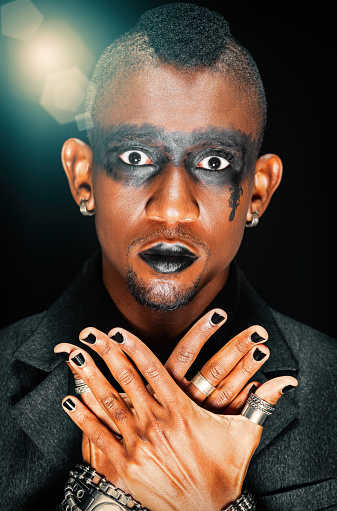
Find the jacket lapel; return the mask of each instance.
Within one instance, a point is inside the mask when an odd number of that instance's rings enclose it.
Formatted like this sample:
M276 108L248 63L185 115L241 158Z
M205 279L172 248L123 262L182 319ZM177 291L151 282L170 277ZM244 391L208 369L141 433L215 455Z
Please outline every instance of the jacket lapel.
M44 379L12 407L12 414L16 421L41 451L57 465L73 458L75 450L80 449L81 435L80 431L63 410L61 404L62 399L68 394L73 392L73 377L62 357L54 353L54 346L60 342L73 342L78 336L76 325L76 298L77 281L72 285L45 314L40 324L36 330L15 353L15 358L23 363L40 370Z
M255 324L263 326L268 332L268 338L267 345L270 350L270 357L258 372L254 376L252 380L258 381L262 384L274 377L286 375L297 377L298 371L298 363L278 326L270 309L247 281L242 272L236 267L235 269L238 273L239 297L232 321L228 340L243 330ZM292 390L283 395L278 402L274 413L269 417L265 423L260 443L255 452L255 455L262 451L269 443L295 420L298 414L298 406L296 398L296 390ZM221 334L221 328L214 336L219 344L223 346L224 340L220 340Z
M244 309L251 311L255 318L255 322L265 327L269 336L267 343L270 353L270 357L257 374L256 379L262 383L274 377L286 375L297 377L298 373L298 363L293 354L273 316L270 309L255 291L248 283L243 275L241 275L241 292ZM298 404L296 398L296 391L292 390L283 395L278 402L274 413L269 417L265 423L260 443L254 454L256 455L260 452L296 419L298 412Z
M34 443L45 455L49 459L53 460L56 466L63 464L72 458L74 454L74 444L80 447L79 436L79 431L77 427L62 409L61 404L62 399L69 393L69 370L64 362L56 367L35 389L13 406L12 413L17 422Z
M264 425L261 440L255 452L255 456L264 449L278 435L296 419L298 412L298 406L295 398L296 394L294 390L289 393L285 393L280 399L273 414L266 421Z

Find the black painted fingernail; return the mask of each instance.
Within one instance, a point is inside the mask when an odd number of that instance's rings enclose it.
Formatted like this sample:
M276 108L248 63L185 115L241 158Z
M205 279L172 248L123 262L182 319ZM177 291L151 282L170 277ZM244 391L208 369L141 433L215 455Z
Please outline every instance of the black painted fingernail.
M76 405L75 404L72 400L68 398L67 400L63 402L63 407L70 411L74 411L76 409Z
M255 361L261 361L266 355L267 354L263 352L257 348L254 350L253 357Z
M285 394L284 393L293 389L297 387L292 385L291 385L287 385L289 386L286 386L281 390L281 394Z
M119 332L116 333L109 338L120 344L124 342L124 340L123 335Z
M95 344L97 339L96 336L91 333L88 336L83 339L80 340L83 341L87 343L92 345Z
M69 361L69 353L65 352L59 352L58 354L62 356L63 357L65 361Z
M266 340L256 332L255 332L251 334L251 341L255 343L257 343L261 341Z
M70 359L79 367L80 367L84 366L85 362L85 359L82 353L79 353L79 354L72 358Z
M225 319L224 316L221 315L215 312L212 316L210 320L213 325L217 325L223 321Z
M249 395L253 393L255 393L256 389L257 391L257 387L254 383L254 386L253 384L249 391Z

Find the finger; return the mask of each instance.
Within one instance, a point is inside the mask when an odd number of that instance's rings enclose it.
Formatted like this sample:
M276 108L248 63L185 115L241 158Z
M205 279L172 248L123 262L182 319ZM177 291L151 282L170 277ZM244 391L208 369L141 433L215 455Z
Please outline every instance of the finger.
M265 383L259 387L255 394L262 399L272 405L275 405L284 393L293 388L297 387L298 381L294 378L290 376L282 376L270 380Z
M94 414L78 399L72 396L68 396L63 399L62 404L63 409L88 438L91 442L109 457L113 456L114 460L114 465L117 466L118 461L124 457L124 449L118 438L104 426Z
M98 369L89 354L83 350L78 349L73 351L69 359L69 363L77 370L80 376L90 388L99 404L118 428L121 432L123 436L133 430L134 420L131 412L119 394Z
M112 430L115 435L121 436L121 433L119 429L103 408L99 404L94 394L91 391L81 394L80 398L85 404L101 421L108 429Z
M242 410L245 405L250 393L255 392L262 384L256 381L254 382L250 382L238 395L227 407L220 412L221 414L228 415L239 415L242 411Z
M227 319L227 314L221 309L213 309L196 322L180 341L175 348L165 364L166 369L180 386L186 386L188 383L184 376L195 360L201 349L207 340L224 324Z
M171 377L164 366L147 346L135 336L129 332L121 328L115 328L110 331L108 335L111 340L118 343L121 348L135 363L141 373L150 386L157 399L152 398L154 403L161 403L178 405L177 399L181 401L185 402L186 396L177 385ZM132 405L136 406L134 400Z
M87 435L83 434L82 439L82 453L83 463L92 467L94 467L94 466L91 462L91 443Z
M71 343L60 343L54 347L54 352L58 354L62 354L68 366L72 372L74 376L75 379L79 379L80 377L76 369L72 367L69 363L69 356L74 350L78 349L78 346L70 344Z
M247 353L232 370L218 385L215 390L207 399L207 409L211 409L215 410L219 413L220 410L227 406L236 398L243 388L248 382L267 360L270 354L269 349L264 345L259 345Z
M265 329L258 325L254 325L240 333L232 339L219 350L202 368L200 372L209 383L215 387L224 379L248 352L258 345L267 341L268 335ZM189 383L186 391L192 399L200 404L207 398L193 383ZM232 399L235 397L233 394Z
M79 337L82 342L90 346L90 348L100 355L107 365L116 380L124 390L139 416L155 402L155 401L148 391L138 371L120 348L118 342L109 338L108 336L99 330L91 327L88 327L81 332Z
M68 343L58 343L54 348L54 352L59 354L63 353L67 353L68 355L73 351L79 348L78 347L78 346Z
M88 391L80 395L81 399L88 407L108 428L113 430L113 432L120 435L120 431L110 418L98 403L93 393ZM68 366L73 374L75 380L82 379L77 369L74 365L69 363L69 356L76 350L78 350L78 346L67 343L60 343L54 348L54 352L57 353L68 354L68 359L66 362Z

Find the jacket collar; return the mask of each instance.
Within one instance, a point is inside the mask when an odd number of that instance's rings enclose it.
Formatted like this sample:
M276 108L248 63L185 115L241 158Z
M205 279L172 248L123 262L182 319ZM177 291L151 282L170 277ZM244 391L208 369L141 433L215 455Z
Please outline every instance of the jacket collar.
M271 310L248 282L242 272L238 268L239 294L239 298L232 325L232 336L254 324L259 324L267 330L268 334L268 339L267 344L270 351L270 357L258 372L254 375L253 380L259 381L262 384L274 377L286 375L297 377L299 368L298 363L291 349L283 335L275 319ZM294 390L283 395L278 402L275 411L272 416L268 418L265 424L259 445L255 452L255 456L265 448L276 436L296 419L298 412L298 404L296 398L296 391Z
M81 298L84 284L88 277L91 261L84 265L81 273L73 283L45 314L36 330L15 353L15 359L46 372L46 376L40 384L13 406L12 413L25 432L45 454L61 462L74 456L75 448L80 450L80 434L78 429L62 410L60 402L66 394L73 392L73 380L68 368L61 357L53 352L54 346L60 342L76 343L80 327L79 320L83 315L81 308ZM226 340L220 328L213 337L219 348L234 335L254 324L262 324L269 333L268 346L271 352L271 356L254 378L262 383L273 377L283 375L297 376L298 364L275 320L270 309L245 279L241 271L235 268L238 287L238 298L233 311L233 318L229 318L230 328L226 333ZM290 391L281 398L273 415L267 420L256 455L296 418L297 413L296 392ZM46 431L54 432L46 436ZM217 307L224 307L219 302Z

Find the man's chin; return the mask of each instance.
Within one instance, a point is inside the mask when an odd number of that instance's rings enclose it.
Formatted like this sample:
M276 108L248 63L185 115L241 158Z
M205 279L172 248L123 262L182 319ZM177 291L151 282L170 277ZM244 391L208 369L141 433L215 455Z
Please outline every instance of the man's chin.
M176 310L185 306L192 302L198 292L201 277L187 286L181 286L176 283L165 280L161 281L157 280L153 283L148 283L144 280L130 267L128 270L128 278L127 282L129 291L133 295L137 302L151 310L161 312L168 312Z

